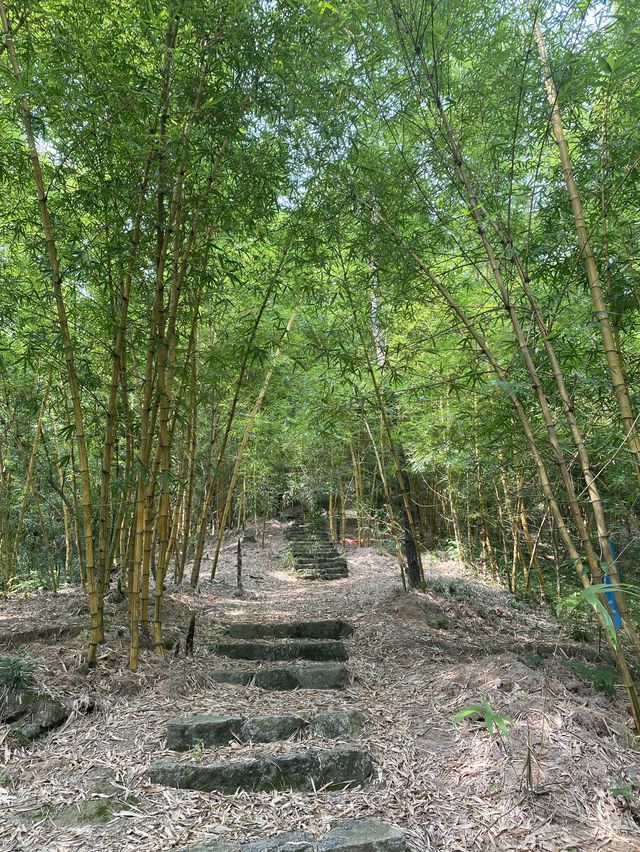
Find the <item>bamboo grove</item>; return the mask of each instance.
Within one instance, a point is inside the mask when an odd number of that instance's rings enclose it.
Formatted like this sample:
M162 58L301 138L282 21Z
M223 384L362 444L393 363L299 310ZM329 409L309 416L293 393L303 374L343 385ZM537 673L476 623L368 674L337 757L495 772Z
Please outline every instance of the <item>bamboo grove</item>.
M443 548L544 605L578 590L609 582L623 626L617 638L609 628L609 597L600 594L597 613L640 728L640 700L632 674L640 653L636 601L640 459L638 348L639 26L633 3L495 3L407 0L331 3L166 0L81 6L64 1L0 0L2 96L1 104L0 371L0 564L3 593L82 584L90 618L88 662L94 664L105 635L103 603L115 585L127 596L131 669L138 667L142 636L162 655L163 594L167 586L214 578L227 528L259 525L293 500L319 501L328 511L333 536L392 547L404 585L422 587L424 550Z

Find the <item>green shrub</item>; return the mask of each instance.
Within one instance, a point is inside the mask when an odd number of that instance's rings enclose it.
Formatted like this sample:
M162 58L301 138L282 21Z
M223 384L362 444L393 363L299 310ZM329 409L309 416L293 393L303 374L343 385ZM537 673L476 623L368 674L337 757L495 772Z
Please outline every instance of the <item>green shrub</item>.
M582 680L590 682L594 685L595 689L607 695L613 695L615 690L615 685L618 679L616 669L607 665L597 666L593 665L577 660L568 660L563 662L564 666L572 671L579 676Z
M6 687L15 690L25 688L34 684L35 680L33 676L33 664L14 656L8 655L0 658L0 683Z

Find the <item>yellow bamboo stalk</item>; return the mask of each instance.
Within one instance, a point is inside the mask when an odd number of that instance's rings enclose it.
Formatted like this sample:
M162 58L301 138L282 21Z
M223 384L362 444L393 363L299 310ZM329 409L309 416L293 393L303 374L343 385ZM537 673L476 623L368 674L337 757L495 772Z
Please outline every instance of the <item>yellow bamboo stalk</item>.
M49 213L46 188L31 119L31 107L27 95L23 93L20 97L21 116L35 184L39 211L52 281L58 321L65 358L69 391L74 416L75 438L79 460L78 469L82 487L82 512L85 549L85 564L87 589L91 619L91 628L88 647L88 664L93 667L96 663L97 645L103 640L102 605L95 574L91 489L88 451L84 427L84 420L74 354L62 285L62 276L60 268L57 246ZM21 84L22 73L16 51L4 1L0 0L0 18L14 77L23 91Z
M536 467L543 494L551 512L556 526L582 585L587 588L591 585L589 574L568 530L564 517L557 501L535 438L535 434L520 400L514 390L506 391L520 422ZM423 272L451 311L459 320L469 335L477 344L499 379L508 387L508 375L499 363L484 337L471 321L448 289L423 260L402 238L398 232L380 212L375 210L378 220L397 241ZM640 698L627 663L620 643L613 643L606 635L627 691L637 730L640 730ZM587 558L595 583L601 582L602 577L598 561ZM579 516L580 527L584 527L583 518ZM603 606L608 605L603 597ZM366 202L360 201L366 206L370 206Z
M632 409L621 356L616 344L595 256L590 241L583 208L574 174L558 101L558 95L555 85L540 23L534 19L534 35L544 76L545 89L551 108L551 123L555 140L559 153L564 178L568 193L580 250L590 290L595 315L601 334L604 352L628 447L635 465L636 476L640 482L640 439L637 428L637 419Z

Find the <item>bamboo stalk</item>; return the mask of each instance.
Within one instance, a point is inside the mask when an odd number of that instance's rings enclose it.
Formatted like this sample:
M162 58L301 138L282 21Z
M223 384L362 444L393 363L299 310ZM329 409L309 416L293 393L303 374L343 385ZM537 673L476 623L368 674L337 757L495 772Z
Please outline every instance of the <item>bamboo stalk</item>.
M533 309L534 318L541 332L545 351L549 360L588 490L590 503L596 519L600 548L612 579L616 601L627 632L637 653L640 657L640 637L630 616L626 599L619 586L617 567L610 551L608 530L595 478L588 456L584 440L577 423L572 402L539 305L530 285L530 280L526 268L513 248L513 244L495 220L489 216L477 195L438 91L433 74L420 53L419 65L430 86L448 145L466 197L469 212L474 222L517 340L522 357L536 393L552 448L569 498L569 508L594 579L599 582L602 574L599 562L583 517L573 482L562 452L553 417L529 349L526 336L522 328L502 275L501 269L486 230L485 221L493 229L509 252L528 299ZM535 40L545 49L539 24ZM415 38L410 28L404 30L415 46ZM400 29L400 16L396 15L397 24ZM636 421L630 412L632 425ZM640 467L635 470L640 477Z
M281 354L284 342L292 330L298 311L294 309L291 314L284 333L278 347L275 352L259 393L251 412L243 434L227 489L227 494L223 509L222 517L219 519L216 542L210 577L214 580L227 521L231 507L236 482L239 474L243 456L249 441L255 422L260 410L278 360Z
M25 482L22 494L11 553L9 567L9 579L11 579L17 560L27 503L30 489L35 492L35 486L33 480L35 465L43 429L43 424L51 383L52 374L50 372L37 417L34 438L25 477Z
M156 360L161 332L160 325L162 318L164 278L164 269L168 244L168 234L165 225L164 173L165 163L165 143L169 112L169 93L173 56L178 29L176 15L170 15L165 40L160 116L158 132L158 182L156 231L157 235L156 264L156 282L149 323L149 340L147 348L140 422L140 435L134 519L134 545L129 588L130 643L129 666L132 671L137 669L140 643L139 620L145 620L145 609L148 596L148 576L150 557L150 531L149 485L146 481L153 437L155 429L153 397L154 381L157 373ZM181 192L181 188L176 187L174 195Z
M555 496L529 420L518 396L513 390L508 390L507 393L523 429L532 456L535 463L544 496L557 528L584 589L590 586L589 574L574 544ZM467 316L448 289L416 252L404 241L398 232L377 209L376 214L380 223L398 242L427 277L447 305L482 351L498 378L508 386L508 376L496 358L483 336ZM620 643L612 643L607 637L627 691L636 726L640 731L640 698L624 656ZM588 559L594 581L598 584L602 579L598 563ZM603 606L608 607L606 599L602 596ZM363 204L371 209L367 203L361 200ZM581 515L580 524L584 527Z
M364 424L370 439L376 460L378 470L383 487L386 502L392 536L394 540L398 562L400 567L403 590L407 592L406 565L403 552L400 531L400 526L395 515L391 491L380 454L366 418Z
M393 437L393 430L378 377L374 368L365 337L361 328L357 311L349 288L345 281L345 291L352 313L357 334L360 340L369 376L370 376L386 436L396 476L407 525L408 540L413 546L416 565L413 571L411 567L412 562L407 553L408 578L410 585L414 588L419 588L424 582L424 578L420 555L418 534L415 523L408 482L401 456L401 450L396 444ZM376 355L379 360L379 352L377 348ZM374 340L378 341L380 337L376 336Z
M578 242L590 290L596 320L601 334L604 352L628 447L634 461L636 476L640 483L640 437L636 426L637 420L632 408L621 357L615 339L594 253L589 240L589 234L577 184L574 177L569 149L566 139L555 85L540 23L536 18L533 25L535 39L544 76L545 89L551 108L551 124L561 163L575 225Z
M62 279L57 246L50 217L45 184L31 119L31 108L27 95L23 94L19 97L23 128L27 142L38 202L38 206L52 280L55 303L65 359L69 392L74 416L75 438L79 460L78 469L82 487L82 514L85 549L86 580L91 620L91 627L88 648L88 666L95 666L98 643L103 639L102 616L102 603L96 581L93 535L91 486L87 443L84 428L84 420L75 362L74 349L69 328L69 322L63 292ZM20 84L22 75L4 2L0 0L0 14L6 45L15 79Z
M231 404L217 457L215 473L209 472L205 488L205 492L198 525L198 533L190 582L191 587L195 588L199 580L200 570L207 530L207 522L216 484L219 479L220 472L232 426L234 421L246 372L248 368L253 345L261 320L269 302L276 283L276 276L274 276L267 287L255 318L252 324L247 342L243 354ZM288 244L285 253L278 266L278 272L282 271L288 251ZM212 428L212 434L210 446L210 452L212 454L216 433Z

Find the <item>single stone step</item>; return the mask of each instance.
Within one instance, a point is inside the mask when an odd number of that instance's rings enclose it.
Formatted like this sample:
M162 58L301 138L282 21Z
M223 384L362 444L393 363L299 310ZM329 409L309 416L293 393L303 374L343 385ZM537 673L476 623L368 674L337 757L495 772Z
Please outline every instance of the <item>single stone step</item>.
M342 566L347 567L347 560L342 554L334 554L332 556L324 555L300 557L296 557L293 561L294 565L298 565L302 566L312 564L326 565L327 567L336 566Z
M353 632L353 627L346 621L339 619L322 620L301 622L276 622L266 623L240 622L229 624L224 631L233 638L250 640L255 639L277 638L282 639L337 639L350 636Z
M305 566L294 566L294 570L298 576L304 577L312 574L328 578L338 578L336 579L346 578L349 574L348 570L346 566L333 566L311 565Z
M214 682L244 685L253 684L264 689L282 691L300 688L305 689L343 689L348 683L348 669L341 663L329 663L311 664L304 666L267 667L256 670L240 670L234 669L210 672L210 677Z
M340 556L340 554L335 547L326 546L328 547L294 547L290 548L292 554L296 558L300 556L304 558L306 556Z
M233 642L217 643L210 646L212 650L221 655L236 659L267 661L283 661L301 659L316 661L324 661L333 660L346 661L349 657L342 640L289 640L285 643L273 643L258 641Z
M282 834L264 840L238 844L214 841L204 843L181 852L408 852L408 848L401 831L374 818L343 820L321 840L315 842L312 835L306 832L294 832Z
M310 580L328 581L344 579L348 577L348 571L345 569L333 569L330 571L306 570L301 570L297 571L297 576L303 580Z
M317 736L322 736L328 739L353 739L359 736L366 720L365 714L357 710L338 710L336 711L324 711L316 715L310 722L312 733Z
M308 725L308 721L301 717L293 715L270 715L258 716L248 720L238 716L210 715L197 715L173 720L167 724L167 748L176 751L186 751L201 743L204 748L220 745L225 745L234 740L242 742L269 742L287 739L301 729Z
M348 575L348 568L346 564L338 562L327 563L317 562L305 564L294 564L293 569L298 572L311 571L322 572L330 574L336 572L340 573L343 577Z
M378 820L372 819L356 819L346 820L340 823L317 843L316 852L407 852L408 848L401 831Z
M275 714L261 715L245 719L239 716L225 715L197 715L171 720L167 725L166 736L167 748L176 751L187 751L200 744L204 747L224 746L233 741L264 743L285 740L304 729L310 730L313 735L326 737L328 739L353 739L360 734L365 720L364 714L355 710L324 711L310 719L290 714Z
M328 549L324 550L315 550L293 551L291 554L295 561L301 560L324 559L333 559L340 558L344 559L344 556L334 549Z
M313 836L306 832L291 832L263 840L240 844L229 843L216 841L203 843L197 846L181 850L181 852L315 852L316 846Z
M200 762L178 762L171 760L160 761L150 766L149 773L152 783L183 789L191 789L210 792L234 793L238 790L254 791L295 789L299 790L342 789L352 785L361 785L367 782L371 776L373 767L370 752L352 744L328 750L307 750L281 755L257 755L232 762L220 761L208 764Z

